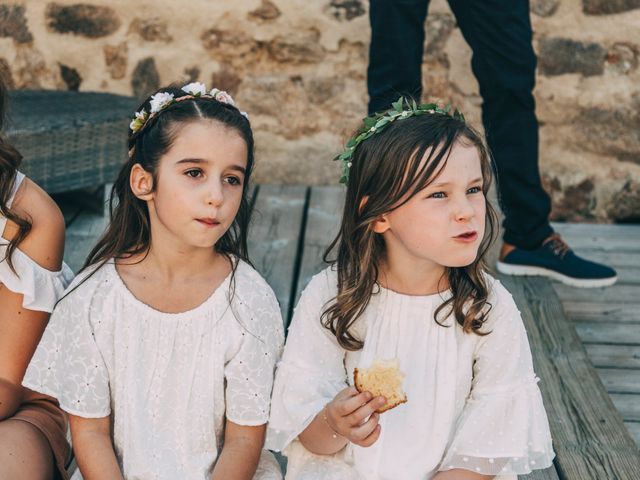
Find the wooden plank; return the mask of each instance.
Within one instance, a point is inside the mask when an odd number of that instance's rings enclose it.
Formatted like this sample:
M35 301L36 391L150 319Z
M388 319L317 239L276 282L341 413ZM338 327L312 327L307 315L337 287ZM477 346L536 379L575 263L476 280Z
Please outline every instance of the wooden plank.
M585 348L590 359L594 366L599 367L626 368L640 368L640 345L613 345L591 344L586 344Z
M602 323L598 322L576 322L575 327L581 339L584 343L614 344L631 345L640 345L640 324L606 322Z
M569 239L585 237L616 238L631 238L640 239L640 226L629 224L625 225L617 224L599 224L577 223L568 223L552 222L552 227L564 237Z
M640 446L640 423L638 422L625 422L625 425L629 432L635 439L636 443Z
M611 393L629 393L640 394L640 369L625 369L603 368L597 368L597 371L607 391Z
M513 295L521 311L532 347L535 371L542 380L540 385L549 420L557 456L556 465L560 478L576 479L633 478L640 469L640 453L633 439L629 434L590 361L573 326L565 315L558 297L547 279L530 277L517 278L501 276L501 280Z
M622 416L625 421L631 421L640 422L640 394L611 394L612 401Z
M307 214L307 223L302 250L302 258L295 296L296 304L302 291L313 276L327 266L322 259L324 252L338 232L345 193L345 189L340 186L324 186L322 187L312 187Z
M607 252L600 250L582 250L579 254L580 256L589 260L608 265L614 268L625 267L631 267L636 268L640 267L640 255L634 253L615 251L611 252Z
M616 303L637 303L640 296L640 287L633 285L614 285L610 287L598 288L576 288L556 282L554 282L553 286L562 301L577 302L589 302L596 298L599 302Z
M273 289L279 301L284 322L288 317L292 295L293 279L295 275L299 237L303 220L306 203L307 186L260 185L258 189L257 196L254 204L252 224L249 230L249 250L250 258L258 271L262 274Z
M599 301L597 298L587 302L562 300L563 307L568 316L574 321L598 321L602 323L608 322L627 323L640 323L640 304L636 299L635 303L618 304Z

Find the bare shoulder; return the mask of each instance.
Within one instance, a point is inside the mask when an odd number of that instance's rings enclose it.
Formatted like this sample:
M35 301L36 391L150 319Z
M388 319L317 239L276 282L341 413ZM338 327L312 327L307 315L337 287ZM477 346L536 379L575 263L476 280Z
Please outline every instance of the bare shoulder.
M17 193L13 206L17 214L30 220L32 224L32 228L29 234L20 245L19 249L41 266L49 270L56 271L61 268L62 258L64 249L65 227L64 218L59 208L49 195L30 179L26 178ZM17 225L9 225L4 237L11 238L17 231Z

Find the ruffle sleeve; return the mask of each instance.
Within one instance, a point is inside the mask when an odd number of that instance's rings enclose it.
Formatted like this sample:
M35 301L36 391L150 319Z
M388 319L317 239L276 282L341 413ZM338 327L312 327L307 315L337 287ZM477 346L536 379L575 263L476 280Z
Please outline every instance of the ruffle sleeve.
M241 425L261 425L268 422L275 365L280 356L284 340L283 324L278 303L274 293L261 276L247 265L240 264L238 278L233 306L241 330L239 347L235 351L233 356L226 362L224 373L226 382L225 399L227 419Z
M312 421L322 408L347 386L347 376L344 364L344 352L330 332L321 325L321 315L327 301L331 299L330 275L325 271L314 277L304 291L295 309L282 359L277 368L272 399L271 414L267 434L266 447L280 452L295 439Z
M554 455L547 417L537 383L539 379L534 375L530 348L521 316L512 297L496 280L493 287L495 297L491 302L494 306L486 326L489 334L481 338L476 346L471 393L457 422L454 434L440 466L440 470L460 468L486 475L521 475L551 466Z
M0 281L6 288L15 293L23 295L23 307L29 310L51 312L66 288L72 280L74 274L64 262L60 271L50 271L39 265L17 248L12 255L13 262L16 272L12 271L7 261L0 261ZM0 248L0 259L6 255L6 245L2 244Z
M89 418L101 418L110 414L110 393L108 372L95 338L91 319L94 314L104 315L104 312L97 312L93 304L95 296L100 293L98 289L99 283L94 277L82 282L84 275L71 284L68 295L58 304L51 316L48 324L24 377L23 385L31 389L57 398L62 409L74 415Z

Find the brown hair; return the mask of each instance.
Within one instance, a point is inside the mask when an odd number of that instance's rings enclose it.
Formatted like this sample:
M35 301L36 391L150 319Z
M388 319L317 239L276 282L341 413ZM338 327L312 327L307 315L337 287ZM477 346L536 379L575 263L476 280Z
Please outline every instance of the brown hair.
M209 98L196 98L174 103L149 120L143 129L135 133L129 130L128 148L132 155L122 168L112 188L110 200L110 222L105 233L90 253L83 267L104 263L112 258L123 258L148 251L151 240L150 220L146 202L137 198L130 187L130 175L133 165L139 164L157 180L157 169L160 158L169 150L179 133L179 127L186 123L204 119L217 121L228 128L234 129L246 143L248 155L240 207L231 226L219 240L215 247L217 251L228 257L233 256L248 262L247 243L247 232L250 215L250 208L248 198L249 182L254 160L254 142L251 127L247 118L234 106ZM186 96L185 92L174 86L161 88L159 92L171 93L176 98ZM150 111L150 95L137 110Z
M353 153L341 226L338 234L325 253L324 260L337 265L338 281L338 293L322 314L322 324L333 333L342 347L348 350L360 350L364 342L354 336L351 329L357 319L363 314L378 283L379 265L385 251L383 236L373 233L372 225L380 216L399 207L434 180L445 166L453 146L459 141L476 147L480 157L485 199L490 186L492 169L491 158L481 136L461 120L445 114L435 113L398 120L360 144ZM497 215L487 201L485 236L481 242L476 260L466 267L447 267L445 273L453 295L435 310L434 319L439 325L441 316L447 307L445 318L452 312L464 331L478 333L491 306L488 302L489 290L483 273L485 269L484 256L494 240ZM337 256L333 261L329 258L334 249ZM428 149L427 162L422 161Z
M31 230L32 226L30 219L19 216L8 206L10 199L14 189L17 171L22 161L22 155L0 135L0 214L18 225L18 232L7 244L7 249L4 257L0 261L6 260L11 270L17 275L12 259L13 254L20 244L27 236ZM7 91L5 81L0 77L0 131L3 128L7 111ZM3 244L5 240L0 240Z

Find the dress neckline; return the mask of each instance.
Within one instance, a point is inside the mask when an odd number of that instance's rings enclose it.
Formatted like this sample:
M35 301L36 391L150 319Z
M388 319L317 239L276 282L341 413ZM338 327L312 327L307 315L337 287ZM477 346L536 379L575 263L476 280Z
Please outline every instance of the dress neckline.
M235 261L235 265L223 280L199 305L187 310L179 312L166 312L155 308L140 299L131 291L122 278L116 268L115 261L111 260L104 266L109 268L112 274L115 278L118 285L125 294L132 302L148 312L158 316L177 319L186 316L196 315L207 308L209 304L215 300L218 296L223 294L228 288L230 284L231 278L236 270L240 267L238 259Z

